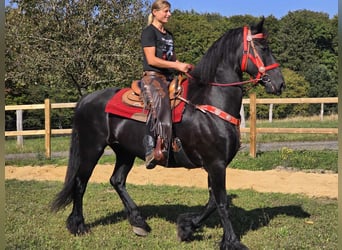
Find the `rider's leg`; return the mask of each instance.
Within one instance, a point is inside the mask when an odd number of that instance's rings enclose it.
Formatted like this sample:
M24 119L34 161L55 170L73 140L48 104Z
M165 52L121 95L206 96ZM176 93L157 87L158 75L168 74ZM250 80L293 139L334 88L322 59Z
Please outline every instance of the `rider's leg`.
M147 124L146 134L144 140L146 167L150 169L155 167L156 162L160 162L165 160L165 157L162 152L168 149L170 138L171 140L171 128L172 124L171 117L171 110L169 97L168 90L168 83L166 80L156 77L147 77L149 76L143 78L144 86L144 97L145 105L148 105L149 109L149 113L146 126Z

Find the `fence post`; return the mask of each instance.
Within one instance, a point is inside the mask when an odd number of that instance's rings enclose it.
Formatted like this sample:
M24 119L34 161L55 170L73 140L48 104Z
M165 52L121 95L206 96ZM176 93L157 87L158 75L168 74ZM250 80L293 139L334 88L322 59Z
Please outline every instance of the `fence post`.
M269 122L272 123L273 117L273 104L270 104L269 109Z
M244 111L244 104L242 103L240 110L240 116L241 120L240 125L240 129L242 128L246 128L245 112ZM240 139L242 142L243 137L244 139L246 135L246 133L241 133L240 131Z
M245 115L244 108L244 104L241 105L240 114L241 121L240 126L241 128L245 128L246 126Z
M321 103L321 107L320 116L320 120L323 121L324 111L324 103Z
M45 109L44 107L45 113L45 154L46 158L50 159L51 157L51 106L50 99L45 99L44 103L45 105Z
M17 131L22 131L23 129L23 110L16 110L16 121ZM18 135L17 138L17 146L21 148L23 148L23 137L22 135Z
M250 156L254 158L256 158L256 94L254 93L250 93L250 133Z

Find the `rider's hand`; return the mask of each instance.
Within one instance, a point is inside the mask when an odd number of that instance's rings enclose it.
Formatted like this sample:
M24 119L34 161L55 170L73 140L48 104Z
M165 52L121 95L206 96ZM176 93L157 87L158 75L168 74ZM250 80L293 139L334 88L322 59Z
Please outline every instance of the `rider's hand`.
M192 65L190 64L177 61L177 65L178 71L183 72L181 73L186 73L192 69Z

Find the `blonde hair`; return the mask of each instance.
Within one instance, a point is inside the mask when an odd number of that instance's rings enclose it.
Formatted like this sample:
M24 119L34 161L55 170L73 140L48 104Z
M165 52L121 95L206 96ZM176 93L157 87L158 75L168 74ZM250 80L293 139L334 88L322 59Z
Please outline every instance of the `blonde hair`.
M153 24L152 23L154 18L153 14L153 10L160 10L166 7L167 7L171 8L171 4L168 1L164 0L157 0L155 1L154 1L151 8L151 12L148 17L148 20L147 25Z

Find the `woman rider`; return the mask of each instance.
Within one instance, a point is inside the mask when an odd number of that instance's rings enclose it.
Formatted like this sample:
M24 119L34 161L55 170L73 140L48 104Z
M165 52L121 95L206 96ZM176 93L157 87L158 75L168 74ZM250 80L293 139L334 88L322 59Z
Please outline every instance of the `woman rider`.
M187 72L191 69L191 65L177 60L174 49L174 41L172 33L165 29L164 25L168 22L171 15L170 9L171 5L168 1L160 0L156 0L152 5L151 14L149 15L147 27L142 32L141 39L141 43L143 51L143 65L144 75L142 79L143 85L143 91L145 106L149 107L149 112L147 120L147 131L143 142L145 149L145 155L146 167L150 169L154 168L157 163L163 159L163 155L158 154L155 150L156 144L162 143L162 148L164 152L168 150L169 144L171 140L171 132L172 128L171 111L168 89L169 85L173 78L174 71Z

